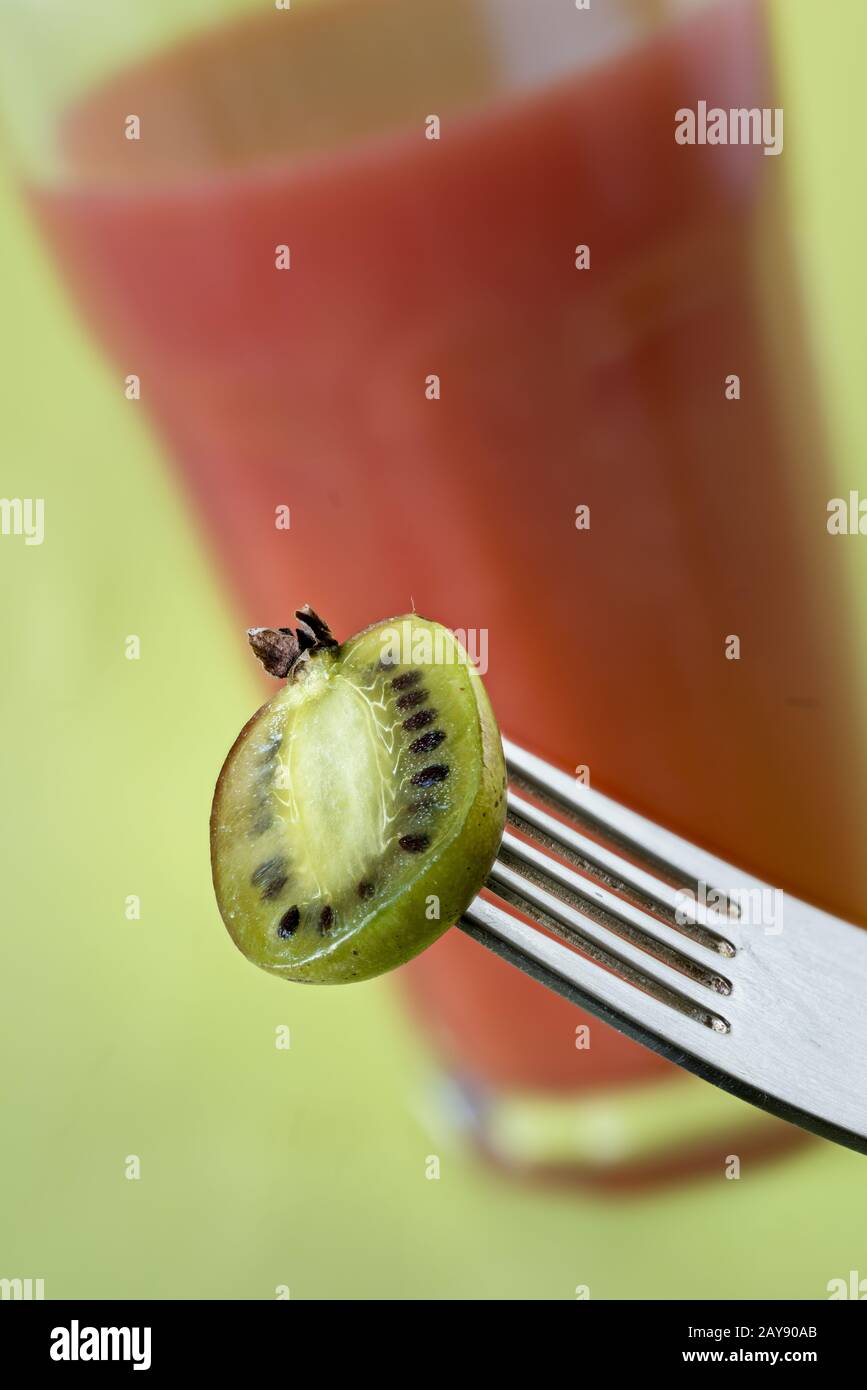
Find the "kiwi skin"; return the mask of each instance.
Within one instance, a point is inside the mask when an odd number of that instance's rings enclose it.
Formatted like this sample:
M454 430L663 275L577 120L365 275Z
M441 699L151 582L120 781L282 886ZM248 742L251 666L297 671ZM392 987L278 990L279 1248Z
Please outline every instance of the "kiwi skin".
M248 739L258 737L281 693L262 707L244 727L229 754L218 779L211 817L211 857L215 890L226 927L239 949L256 965L283 978L306 983L351 983L373 978L413 958L443 934L459 918L482 887L500 846L506 815L506 768L500 733L483 682L469 659L455 668L455 678L471 695L466 707L470 726L464 733L477 752L475 786L459 820L449 825L449 834L418 855L418 873L408 882L401 883L391 895L376 900L354 929L317 942L314 953L298 961L271 930L253 927L227 908L232 899L232 886L226 883L219 857L220 825L236 759ZM349 640L353 643L379 629L398 627L405 623L439 632L445 640L457 643L452 633L413 614L378 622ZM439 917L431 919L427 916L428 899L434 896L439 900ZM333 659L333 652L313 653L308 660Z

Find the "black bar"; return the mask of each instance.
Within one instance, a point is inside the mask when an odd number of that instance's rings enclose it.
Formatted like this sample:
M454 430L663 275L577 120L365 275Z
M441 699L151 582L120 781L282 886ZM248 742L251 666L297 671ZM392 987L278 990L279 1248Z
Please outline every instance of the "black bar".
M52 1376L121 1374L158 1376L186 1371L259 1378L270 1369L290 1376L300 1357L319 1356L329 1378L338 1370L343 1349L355 1372L365 1374L373 1354L389 1346L389 1338L371 1339L370 1313L363 1315L368 1334L358 1340L351 1335L352 1308L341 1314L350 1324L342 1336L320 1343L311 1326L309 1308L302 1311L288 1300L268 1302L4 1302L0 1308L4 1361L26 1377L32 1371L49 1372ZM826 1373L858 1366L865 1326L857 1310L839 1305L867 1300L867 1281L854 1274L834 1284L826 1300L789 1302L598 1302L576 1290L568 1312L554 1315L556 1331L567 1338L575 1374L639 1371L645 1375L681 1368L702 1374L708 1366L784 1368L796 1364ZM410 1309L404 1314L428 1375L439 1349L453 1370L456 1351L441 1326L434 1336L412 1329ZM486 1370L497 1358L496 1330L485 1335ZM514 1339L505 1327L501 1345L507 1355ZM533 1342L527 1339L523 1350L529 1355Z

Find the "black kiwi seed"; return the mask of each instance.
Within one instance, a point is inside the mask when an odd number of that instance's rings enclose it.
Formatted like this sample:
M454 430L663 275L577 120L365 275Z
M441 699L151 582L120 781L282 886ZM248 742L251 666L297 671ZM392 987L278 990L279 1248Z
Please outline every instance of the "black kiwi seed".
M255 887L261 888L261 900L268 900L279 895L286 883L288 878L287 870L288 866L285 857L277 856L260 864L251 876L250 882Z
M358 884L357 891L359 897L363 899L368 899L373 897L375 893L375 888L374 884L368 881L363 881Z
M391 687L396 691L401 691L406 690L418 684L422 677L422 672L419 670L412 670L395 677L391 682Z
M441 730L430 730L416 739L410 744L410 752L414 754L419 754L431 751L437 747L445 740L446 736L445 732Z
M425 727L432 722L438 715L438 710L429 708L418 712L403 721L402 728L408 731L414 731Z
M325 905L321 911L319 921L319 928L320 932L325 933L331 928L334 918L333 908L329 905Z
M411 784L422 787L428 787L444 780L449 774L449 767L441 764L428 766L417 773L411 778Z
M277 934L282 938L287 938L292 936L298 927L300 920L300 911L296 904L288 910L281 918L277 930Z
M271 827L273 823L273 817L269 809L266 804L261 804L255 808L249 833L252 838L256 838L266 833Z
M426 849L430 843L430 837L424 834L411 834L400 837L399 844L402 849L408 852L420 852Z
M400 710L408 709L423 703L429 698L429 692L422 689L413 690L401 696L397 701L397 708Z

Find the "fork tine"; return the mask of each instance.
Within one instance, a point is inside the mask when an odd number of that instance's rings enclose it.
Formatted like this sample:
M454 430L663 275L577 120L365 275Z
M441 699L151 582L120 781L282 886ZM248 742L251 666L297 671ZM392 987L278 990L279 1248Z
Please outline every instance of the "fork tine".
M692 968L680 972L658 956L650 958L646 949L621 935L498 861L492 869L488 885L491 892L518 909L529 913L535 921L600 965L626 979L639 988L702 1023L722 1031L728 1031L728 1021L722 1018L717 1007L723 994L730 993L730 984L697 962L684 957L684 964Z
M510 767L540 800L593 827L593 833L628 853L589 867L579 830L532 804L518 835L508 829L486 890L498 899L476 898L459 924L462 931L523 971L671 1061L763 1109L860 1152L867 1153L867 1025L862 1001L867 993L867 935L854 926L775 889L589 788L578 787L566 774L510 743L505 744ZM672 883L727 885L733 906L751 905L738 921L726 920L725 931L737 948L720 974L721 937L703 939L670 923L659 909L673 906L659 882L660 873ZM763 914L766 893L775 901L769 922ZM512 791L512 808L520 820L521 798ZM593 853L616 853L592 840ZM753 917L757 893L761 913Z
M723 1016L649 974L640 966L632 975L629 963L599 947L593 959L588 959L536 928L523 923L499 905L477 897L458 924L469 935L543 983L659 1051L668 1052L665 1018L672 1010L693 1024L699 1023L715 1034L728 1034L730 1025ZM604 987L599 984L599 965L613 971L604 975ZM644 1000L641 1007L636 1008L636 998ZM636 984L642 995L636 997ZM635 1027L639 1018L644 1026ZM656 1028L647 1026L652 1019Z
M724 956L733 956L736 948L729 937L695 919L698 914L695 898L680 899L678 891L643 869L632 864L608 848L589 839L574 828L521 798L510 789L507 795L507 815L509 824L553 852L566 858L575 868L651 913L686 935Z
M497 861L492 868L489 883L492 891L500 892L503 885L514 892L525 885L533 885L552 894L574 910L645 951L702 985L722 995L731 994L731 982L715 968L692 955L684 946L683 938L642 911L549 857L532 844L526 844L506 831ZM545 903L530 897L524 892L523 897L543 908Z
M664 908L671 907L673 895L664 889L686 890L697 898L700 883L692 872L669 857L657 854L643 841L624 832L622 808L594 789L572 780L509 740L503 740L506 759L513 783L587 828L620 851L618 855L580 836L574 848L591 861L598 854L598 867L620 879L622 884L636 889ZM547 829L541 812L512 792L511 801L516 813L543 832ZM718 886L707 884L730 914L737 917L737 907Z

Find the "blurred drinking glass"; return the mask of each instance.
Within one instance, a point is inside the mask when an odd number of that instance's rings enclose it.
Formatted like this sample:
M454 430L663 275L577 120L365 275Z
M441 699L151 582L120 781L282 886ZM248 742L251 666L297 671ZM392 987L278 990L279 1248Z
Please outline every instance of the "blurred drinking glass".
M34 212L87 319L123 375L134 374L246 623L279 623L307 599L343 634L412 606L473 636L503 728L515 739L761 877L851 918L864 917L864 870L856 835L866 800L848 644L846 580L819 524L831 487L800 318L787 223L784 158L761 143L679 143L676 112L779 107L762 9L757 0L591 0L277 0L41 0L0 0L2 103ZM459 1113L485 1151L508 1166L615 1182L720 1164L725 1153L779 1148L796 1133L703 1085L597 1023L576 1012L454 931L402 972L403 987L460 1099ZM744 659L726 659L735 635Z

